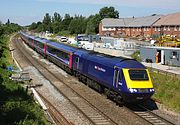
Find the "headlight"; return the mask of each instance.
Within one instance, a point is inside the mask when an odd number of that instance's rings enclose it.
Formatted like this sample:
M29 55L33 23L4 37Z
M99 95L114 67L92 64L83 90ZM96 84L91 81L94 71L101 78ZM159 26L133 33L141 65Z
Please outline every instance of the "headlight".
M130 88L129 90L131 93L136 92L138 92L137 89L134 89Z
M133 89L135 93L136 91L137 93L137 89Z
M150 92L154 92L154 89L150 89Z
M132 94L134 90L131 88L129 90Z

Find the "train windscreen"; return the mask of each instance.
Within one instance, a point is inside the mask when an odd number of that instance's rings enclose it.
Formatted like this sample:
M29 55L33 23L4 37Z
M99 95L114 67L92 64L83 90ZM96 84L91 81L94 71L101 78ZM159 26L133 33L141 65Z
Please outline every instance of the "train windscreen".
M133 80L149 80L148 75L146 71L147 70L136 70L132 69L134 70L129 70L130 79Z

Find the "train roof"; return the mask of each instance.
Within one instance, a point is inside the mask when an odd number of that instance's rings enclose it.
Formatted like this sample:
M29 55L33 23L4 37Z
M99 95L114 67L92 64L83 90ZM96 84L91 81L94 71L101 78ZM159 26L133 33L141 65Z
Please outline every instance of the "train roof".
M73 54L79 55L77 56L81 56L85 54L90 54L88 53L92 52L87 50L81 48L77 49L77 51Z
M129 68L127 69L132 68L138 68L142 69L140 68L146 69L146 67L141 63L134 59L126 59L117 64L116 65L123 68Z
M117 66L123 68L145 68L145 66L141 64L141 63L134 59L130 59L122 57L117 57L103 54L95 52L91 52L87 54L89 55L87 56L88 55L84 55L84 58L88 58L88 60L101 63L109 67L112 67Z
M19 32L26 37L27 37L34 40L35 38L36 40L36 37L23 32Z
M37 37L33 39L35 40L42 43L52 42L52 41L42 38Z
M65 51L69 53L74 52L78 49L67 45L56 42L49 42L48 41L47 46L51 46L51 47Z

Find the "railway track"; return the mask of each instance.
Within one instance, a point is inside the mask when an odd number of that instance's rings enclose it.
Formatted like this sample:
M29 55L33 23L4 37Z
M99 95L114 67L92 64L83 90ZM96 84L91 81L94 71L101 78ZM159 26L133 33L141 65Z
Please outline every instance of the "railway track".
M138 105L127 105L126 108L127 108L133 112L135 114L144 119L148 122L153 125L175 125L175 124L167 120L162 117L159 116L153 112L151 110L140 104Z
M38 94L45 103L48 108L49 114L50 112L50 118L52 116L53 119L55 123L51 123L53 124L62 125L74 125L66 119L62 114L63 113L60 113L56 107L42 95L42 94L37 91Z
M102 125L109 124L119 124L113 120L94 106L85 98L78 94L72 87L67 84L54 73L48 69L48 67L43 66L43 65L36 60L37 61L33 61L34 64L31 64L38 69L41 69L38 71L42 74L44 74L44 70L45 71L56 79L56 80L61 82L64 86L63 85L62 90L60 90L52 83L55 88L59 91L62 91L59 93L61 93L74 105L91 123L92 124L104 124ZM131 108L128 108L128 109L142 119L143 119L151 124L158 125L174 125L174 124L158 116L149 110L147 109L145 110L144 108L136 107L136 110L131 110L132 106ZM21 51L22 53L27 52L26 55L27 60L32 60L29 58L33 58L29 55L32 55L30 52L28 57L28 55L27 49L26 51L24 47L21 47ZM18 43L18 47L22 46L19 41ZM66 91L69 91L69 93L66 93ZM48 79L47 76L44 76ZM33 60L35 60L34 57ZM70 90L70 91L68 90L69 88ZM39 67L36 66L41 66ZM45 74L47 74L46 72Z
M94 106L83 97L80 95L75 91L68 85L62 80L57 76L51 72L48 68L44 66L36 60L37 61L33 61L35 60L28 51L26 51L24 47L21 46L22 42L17 42L21 39L15 39L15 42L16 46L21 52L27 60L28 61L35 67L36 67L39 72L48 80L51 81L55 81L50 83L55 87L55 89L63 95L75 108L89 120L91 124L100 125L116 125L119 123L117 123ZM61 86L61 90L58 88L57 87L55 83L57 83L60 82L64 84Z

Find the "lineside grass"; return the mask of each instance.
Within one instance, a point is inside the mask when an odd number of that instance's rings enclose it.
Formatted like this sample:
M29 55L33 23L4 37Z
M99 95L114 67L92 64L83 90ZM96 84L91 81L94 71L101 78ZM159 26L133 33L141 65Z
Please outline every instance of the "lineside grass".
M0 84L0 124L3 125L9 124L26 125L44 125L48 124L43 112L43 111L38 104L36 104L32 96L28 95L24 88L20 86L20 84L15 82L11 80L9 80L9 76L13 73L11 72L6 70L6 67L13 63L8 45L8 40L10 39L6 36L2 36L4 37L0 37Z
M152 80L155 90L155 95L154 93L153 98L160 101L161 103L170 108L173 109L179 113L180 113L180 79L178 78L172 77L174 76L170 76L163 74L158 73L151 71L150 72Z

